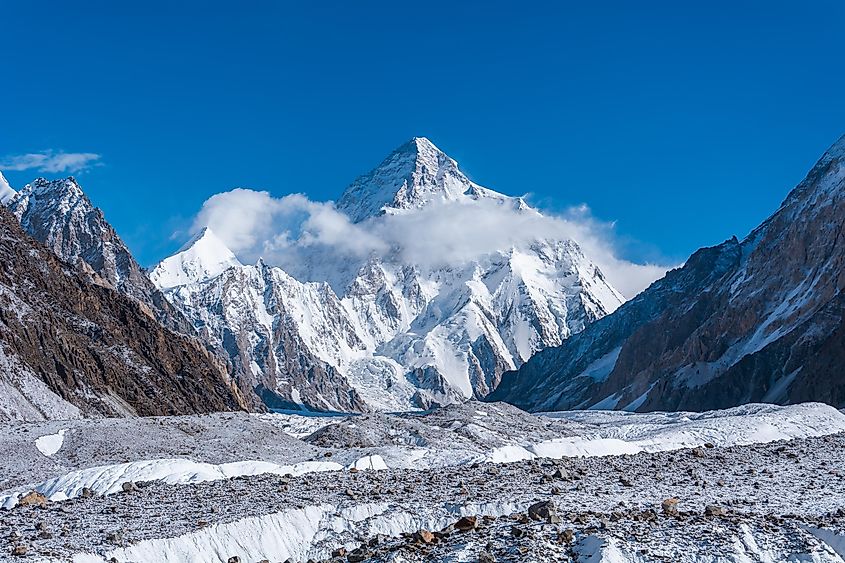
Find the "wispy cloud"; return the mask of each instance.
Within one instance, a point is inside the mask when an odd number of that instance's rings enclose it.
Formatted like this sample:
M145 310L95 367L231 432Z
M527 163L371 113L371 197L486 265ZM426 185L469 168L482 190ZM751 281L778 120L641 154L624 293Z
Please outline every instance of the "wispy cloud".
M69 153L61 151L48 150L37 153L31 153L19 155L9 155L0 159L0 170L11 171L22 171L34 169L44 173L76 173L99 163L101 155L94 153Z

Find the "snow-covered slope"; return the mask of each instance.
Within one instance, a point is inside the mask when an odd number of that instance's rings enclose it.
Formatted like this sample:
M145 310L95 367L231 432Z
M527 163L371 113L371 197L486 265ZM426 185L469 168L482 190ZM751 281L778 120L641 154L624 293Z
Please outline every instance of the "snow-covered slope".
M202 282L215 277L230 267L241 265L235 256L225 245L209 228L205 227L175 254L159 263L150 273L150 278L157 287L167 289L185 284Z
M357 222L388 212L418 208L433 202L458 201L473 184L459 169L457 163L436 147L427 138L416 137L395 150L373 171L359 178L348 187L337 203L337 208L348 216L352 221Z
M455 402L485 395L497 386L502 372L519 367L537 351L558 344L618 307L624 300L574 241L539 238L435 265L413 262L400 246L360 259L328 253L316 245L291 272L263 265L238 267L231 253L206 233L194 244L153 269L152 279L196 327L227 350L246 382L241 388L256 388L268 404L276 406L304 405L314 409L358 409L401 410ZM475 185L459 169L456 163L425 138L415 138L392 153L378 168L354 181L338 200L337 208L362 228L377 232L384 221L416 221L454 205L482 208L505 206L514 213L540 215L521 200Z
M245 390L254 390L270 406L276 408L301 408L302 403L319 410L366 410L366 404L338 371L338 367L347 366L352 359L366 355L365 346L356 333L339 299L326 284L300 283L280 269L269 267L261 262L253 266L231 267L218 276L202 283L179 286L167 291L167 296L191 320L201 333L224 348L231 358L240 377L240 387Z
M6 179L0 171L0 204L4 204L12 198L16 193L14 189L10 185Z

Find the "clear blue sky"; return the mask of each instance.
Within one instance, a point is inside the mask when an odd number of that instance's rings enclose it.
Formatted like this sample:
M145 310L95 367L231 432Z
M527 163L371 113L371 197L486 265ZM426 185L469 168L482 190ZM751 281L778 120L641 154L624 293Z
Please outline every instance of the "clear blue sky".
M76 175L145 266L182 244L168 236L186 225L208 195L238 186L266 189L277 195L301 191L318 200L334 199L353 178L376 165L389 151L414 135L427 136L454 157L475 181L510 194L530 193L546 209L587 203L599 219L616 221L630 257L681 260L700 246L743 235L767 216L828 146L845 131L845 73L843 67L845 4L838 0L798 2L280 2L240 2L238 9L212 7L216 2L47 2L6 0L1 5L0 157L50 150L101 154L101 164ZM35 169L5 173L17 187L40 174Z

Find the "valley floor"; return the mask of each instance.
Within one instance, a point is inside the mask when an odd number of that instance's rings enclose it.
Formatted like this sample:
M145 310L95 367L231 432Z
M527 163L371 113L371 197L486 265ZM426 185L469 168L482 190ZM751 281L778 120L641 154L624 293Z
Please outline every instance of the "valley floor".
M11 426L0 433L0 445L7 454L0 463L0 505L0 560L25 561L214 562L307 561L689 561L844 561L845 547L845 415L818 403L785 407L753 405L712 413L568 413L537 417L500 404L470 404L421 415L373 415L332 418L273 415L224 414L195 417L57 422Z

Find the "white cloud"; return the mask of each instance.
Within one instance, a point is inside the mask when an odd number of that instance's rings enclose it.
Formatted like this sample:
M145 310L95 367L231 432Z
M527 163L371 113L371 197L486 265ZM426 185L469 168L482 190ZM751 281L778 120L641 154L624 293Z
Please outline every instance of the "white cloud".
M461 264L499 250L513 247L524 248L539 240L575 240L587 257L599 266L613 285L627 297L632 297L664 274L668 267L656 264L637 264L619 257L615 246L613 225L595 220L584 205L560 215L544 215L531 211L519 211L492 200L471 201L430 205L420 210L380 216L361 223L352 223L330 203L316 202L299 193L276 199L268 193L244 189L237 189L210 197L204 204L193 225L195 230L207 225L245 262L253 262L262 256L268 263L280 266L294 276L315 279L314 272L321 265L307 262L305 256L319 256L318 262L349 267L370 255L400 254L403 261L425 268ZM329 279L333 272L323 271L324 279Z
M20 155L8 155L0 160L0 170L15 171L21 171L33 169L45 173L75 173L94 165L101 159L101 155L93 153L67 153L60 151L49 150L38 153L31 153Z
M273 197L267 192L239 188L218 194L207 199L192 226L196 230L206 225L237 254L247 261L253 261L260 257L268 259L292 252L297 248L324 246L359 257L387 250L385 244L361 226L351 223L346 216L334 209L332 204L312 201L302 194L293 194L278 198Z

